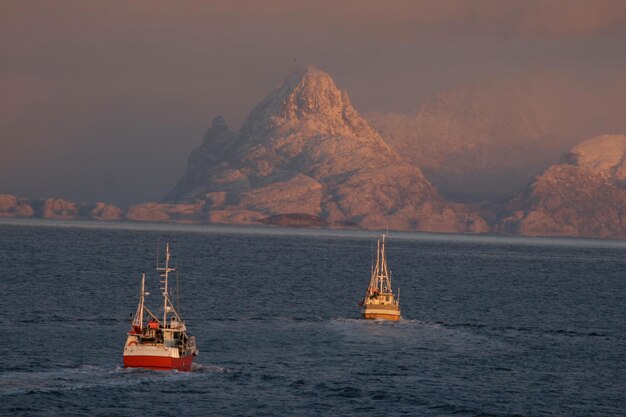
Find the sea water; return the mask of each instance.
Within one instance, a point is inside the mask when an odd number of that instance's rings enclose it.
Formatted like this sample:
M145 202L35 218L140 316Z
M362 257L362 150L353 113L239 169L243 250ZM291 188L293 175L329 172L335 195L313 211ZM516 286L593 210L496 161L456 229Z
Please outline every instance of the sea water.
M402 322L366 321L359 319L358 303L368 284L375 233L231 227L177 226L4 220L0 227L1 334L0 353L0 414L5 415L46 416L212 415L221 416L342 416L365 415L388 416L622 416L626 414L626 243L615 241L505 238L393 233L387 239L387 252L394 288L401 288ZM138 301L141 272L148 272L149 306L158 311L160 297L155 273L157 248L169 241L179 273L180 310L201 351L190 373L122 369L122 351L130 319Z

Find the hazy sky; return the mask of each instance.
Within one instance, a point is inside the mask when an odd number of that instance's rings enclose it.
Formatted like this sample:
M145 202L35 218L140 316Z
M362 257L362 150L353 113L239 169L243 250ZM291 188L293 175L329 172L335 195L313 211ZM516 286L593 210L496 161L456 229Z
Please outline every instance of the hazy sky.
M566 78L592 98L595 107L606 105L611 120L626 120L626 110L617 105L626 93L626 1L527 0L459 1L227 1L53 1L3 0L0 4L0 192L32 197L54 196L87 202L101 200L122 205L162 198L182 175L189 152L198 146L213 117L222 114L234 130L238 128L251 108L300 64L312 64L332 74L340 87L347 90L358 111L411 112L423 101L441 91L466 82L539 73Z

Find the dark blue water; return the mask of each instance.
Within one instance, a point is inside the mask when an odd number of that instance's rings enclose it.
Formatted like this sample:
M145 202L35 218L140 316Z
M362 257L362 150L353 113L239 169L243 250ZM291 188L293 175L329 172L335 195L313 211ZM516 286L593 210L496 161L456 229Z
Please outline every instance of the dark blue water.
M0 224L1 331L0 358L0 412L4 415L130 416L134 415L399 416L621 416L626 415L626 245L614 242L474 238L392 234L387 249L395 286L400 286L404 321L397 323L359 321L357 302L367 286L372 235L355 233L319 234L220 228L171 228L167 230L144 226L121 229L14 224ZM182 313L201 350L192 373L123 370L121 353L130 314L136 306L140 273L154 269L156 243L169 240L181 271Z

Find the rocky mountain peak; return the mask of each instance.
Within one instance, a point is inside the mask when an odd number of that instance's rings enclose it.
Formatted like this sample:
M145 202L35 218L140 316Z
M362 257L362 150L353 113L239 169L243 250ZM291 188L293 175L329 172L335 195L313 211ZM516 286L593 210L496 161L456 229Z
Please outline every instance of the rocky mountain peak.
M609 238L624 237L626 229L626 215L623 210L626 205L626 192L623 179L626 178L625 158L626 154L626 135L603 135L584 141L565 154L560 163L551 166L542 174L523 192L509 202L512 214L501 222L500 230L528 235L555 236L580 236Z
M210 144L223 146L225 141L232 138L232 132L230 132L227 124L225 120L222 116L218 116L213 119L211 127L207 131L202 141L206 144Z
M626 135L602 135L585 141L573 148L564 158L564 162L574 165L586 168L597 174L601 174L612 178L619 181L626 179Z
M297 128L297 129L316 130L323 134L344 135L349 134L372 135L373 131L353 107L346 92L339 89L330 75L312 66L308 65L297 69L287 77L281 86L272 92L260 103L253 109L242 128L242 133L257 133L282 127L286 130Z
M212 128L216 130L228 130L228 127L226 122L224 118L220 115L216 117L215 117L212 122Z
M344 105L350 106L346 93L338 89L333 79L326 73L311 66L302 68L299 68L288 78L283 87L286 98L281 109L282 116L286 118L296 118L301 120L305 119L318 117L328 112L335 112L343 110Z

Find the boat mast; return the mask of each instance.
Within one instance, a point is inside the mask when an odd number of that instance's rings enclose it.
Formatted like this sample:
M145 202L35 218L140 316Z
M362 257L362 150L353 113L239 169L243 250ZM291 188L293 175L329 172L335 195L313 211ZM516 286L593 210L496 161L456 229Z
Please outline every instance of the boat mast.
M143 323L145 300L145 273L142 273L141 297L141 302L140 300L141 305L140 307L141 309L139 319L140 325L140 329L143 330Z
M380 240L378 240L377 243L376 262L375 266L372 266L371 271L371 278L368 291L372 291L376 290L380 291L378 279L379 272L380 266Z
M145 287L145 273L142 273L140 300L133 322L133 326L136 326L143 330L143 321L145 305L145 294L146 296Z
M377 250L375 267L372 268L372 273L369 287L371 291L375 290L382 294L385 293L391 293L391 280L387 265L385 250L385 235L383 234L381 239L377 240Z
M390 293L392 292L391 285L391 278L386 259L385 244L385 234L382 235L381 256L381 264L382 268L381 279L381 292Z
M387 267L385 255L385 234L382 235L381 254L381 273L380 277L381 293L383 293L387 292L385 286L386 282L385 281L386 277L388 280L388 275L386 267Z
M163 285L162 289L164 298L163 310L163 327L165 327L167 323L167 316L170 302L169 298L168 279L169 273L175 271L175 269L169 267L170 257L169 243L166 243L166 258L165 267L161 268L157 268L157 271L161 272L160 277L164 279L161 282Z
M385 251L385 235L383 234L381 239L377 240L377 252L375 269L373 269L370 284L370 288L377 290L380 294L387 294L392 292L390 275L388 269Z
M377 257L379 264L377 267L377 285L378 289L381 294L384 292L383 283L383 279L382 279L384 272L384 233L382 236L382 245L380 239L378 242L378 248L379 254Z

